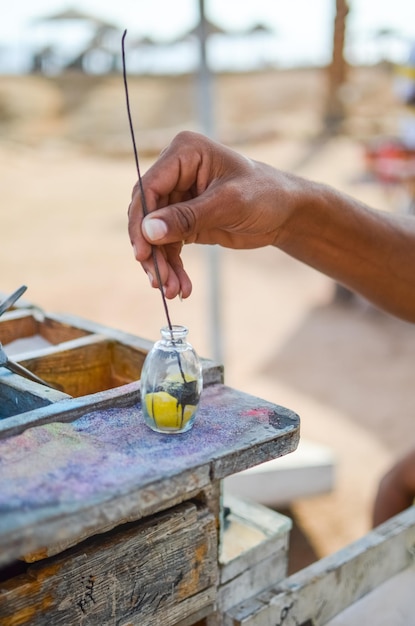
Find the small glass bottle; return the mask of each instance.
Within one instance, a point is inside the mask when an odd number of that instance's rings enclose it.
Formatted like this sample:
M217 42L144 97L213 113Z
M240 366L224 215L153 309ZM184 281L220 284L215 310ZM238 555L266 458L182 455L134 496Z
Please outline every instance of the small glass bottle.
M201 363L195 351L187 339L188 329L180 325L174 325L170 327L162 327L161 332L161 339L155 343L145 360L141 375L141 397L142 407L145 423L155 431L165 433L182 433L187 431L192 427L195 420L203 384Z

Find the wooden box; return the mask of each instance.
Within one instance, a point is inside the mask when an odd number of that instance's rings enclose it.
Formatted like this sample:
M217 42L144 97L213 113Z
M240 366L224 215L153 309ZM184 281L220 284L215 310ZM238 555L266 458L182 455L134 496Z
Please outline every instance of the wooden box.
M220 615L220 624L223 620L223 615L227 610L268 587L270 579L276 582L284 579L287 575L288 561L288 549L289 535L292 523L289 518L254 502L234 497L227 494L224 498L224 505L226 516L224 522L224 529L219 558L220 562L220 586L218 595L217 608Z
M222 626L266 626L284 623L284 626L347 626L359 624L392 624L396 626L408 626L413 623L413 589L409 585L401 596L402 607L396 606L393 623L387 618L381 621L381 616L371 606L371 613L365 612L365 598L370 598L372 592L401 573L413 570L415 551L415 506L393 518L352 544L336 553L322 559L276 584L269 585L267 589L231 608L223 616ZM357 603L361 604L351 614L351 621L344 616L346 610ZM389 597L389 605L394 607L394 597ZM408 577L410 584L414 577Z
M136 624L142 626L157 624L170 626L204 608L213 606L217 581L217 546L215 518L203 504L189 501L139 522L127 524L103 535L98 535L57 556L26 566L25 570L0 584L0 624L14 624L36 626L53 624L65 626L79 624Z
M91 334L89 331L65 322L57 316L45 314L36 309L15 309L4 314L0 319L0 341L4 347L15 343L13 353L27 351L31 344L36 344L36 339L40 345L44 346L48 344L55 345Z
M351 626L369 621L378 609L373 604L361 607L377 588L398 577L396 585L409 585L394 616L396 626L406 626L412 618L411 575L415 550L415 510L414 506L350 546L286 578L289 520L262 506L222 495L223 478L294 451L299 441L299 417L293 412L223 385L223 367L203 360L203 389L200 413L192 430L179 436L161 435L147 429L142 418L139 379L144 358L152 344L140 338L69 316L43 315L36 308L19 307L0 318L0 342L19 344L13 358L61 389L53 390L0 368L0 610L0 626L52 625L187 626L268 626L272 624L288 626ZM33 348L32 338L41 338L41 344Z
M73 397L79 397L114 388L139 380L143 363L149 347L148 342L134 343L128 341L129 336L125 335L117 339L117 333L97 326L94 333L91 328L82 327L81 321L74 318L69 322L56 316L35 314L29 311L16 310L4 316L0 321L0 340L8 355L42 379L62 392Z
M19 349L12 358L59 389L51 389L0 368L0 397L4 406L0 426L0 626L48 624L110 624L146 626L190 626L205 618L216 619L221 612L241 599L241 591L248 583L250 569L253 582L252 593L260 590L274 565L284 575L286 561L285 538L270 527L272 514L262 515L261 523L250 520L247 505L235 504L227 523L232 528L238 525L251 535L250 547L220 559L221 538L230 535L224 531L221 486L223 477L295 450L299 437L299 418L294 412L223 385L223 366L203 359L203 390L198 419L190 432L179 435L156 434L145 425L141 411L140 378L142 365L152 342L74 317L39 314L39 310L22 308L3 315L0 321L0 340L7 346L12 340ZM41 345L32 345L32 339L41 337Z

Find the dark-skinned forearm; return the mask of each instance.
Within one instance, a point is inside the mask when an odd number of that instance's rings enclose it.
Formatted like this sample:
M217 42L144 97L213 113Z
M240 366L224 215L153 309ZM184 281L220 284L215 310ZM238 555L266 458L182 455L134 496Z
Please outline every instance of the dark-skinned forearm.
M280 232L276 245L292 256L321 271L351 289L356 291L377 305L391 313L409 321L415 322L415 218L373 210L363 204L329 187L305 180L296 202L296 208L285 222Z

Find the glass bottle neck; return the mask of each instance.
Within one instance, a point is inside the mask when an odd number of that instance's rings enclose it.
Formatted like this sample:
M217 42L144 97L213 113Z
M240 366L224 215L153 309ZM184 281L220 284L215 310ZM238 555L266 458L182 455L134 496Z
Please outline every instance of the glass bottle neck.
M175 344L178 343L182 343L186 340L188 333L188 328L184 326L180 325L172 325L171 328L167 326L161 328L161 332L162 340L166 342Z

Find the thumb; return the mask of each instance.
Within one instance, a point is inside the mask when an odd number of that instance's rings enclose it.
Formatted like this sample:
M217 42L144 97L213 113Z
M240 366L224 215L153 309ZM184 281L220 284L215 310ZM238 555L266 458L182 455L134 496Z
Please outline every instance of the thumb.
M174 243L180 241L193 242L201 231L210 228L212 219L214 220L214 216L210 210L210 206L209 198L205 196L203 200L199 197L191 200L159 209L150 213L143 219L142 226L142 232L147 241L159 245Z
M157 216L157 218L154 214L145 217L142 224L142 230L145 237L150 243L161 243L167 235L168 231L168 226L161 216Z

